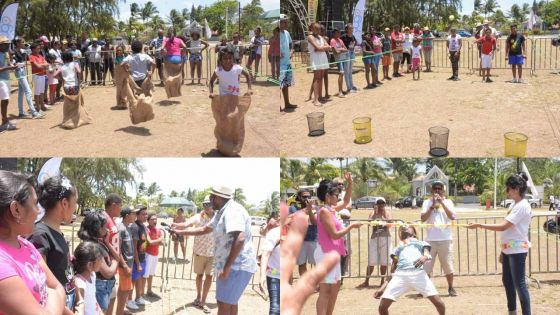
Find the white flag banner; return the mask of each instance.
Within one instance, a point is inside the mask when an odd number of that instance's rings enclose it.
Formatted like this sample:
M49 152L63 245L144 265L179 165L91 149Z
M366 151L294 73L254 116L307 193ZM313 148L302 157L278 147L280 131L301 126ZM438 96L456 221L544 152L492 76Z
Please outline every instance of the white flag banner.
M45 163L41 169L37 178L38 185L41 185L49 178L56 176L60 174L60 166L62 161L62 157L55 157L50 159ZM38 206L41 211L37 217L36 222L40 221L44 215L45 210L38 202Z
M11 4L6 7L2 13L0 24L0 35L5 35L8 39L12 40L15 38L16 24L17 13L19 4L17 2Z
M528 178L527 185L531 192L535 198L539 197L539 194L535 186L531 176L524 162L522 162L522 171L526 174Z
M353 34L356 39L358 45L361 45L362 39L362 34L363 22L365 7L365 0L359 0L354 10L353 23Z
M205 17L205 28L206 38L209 39L211 38L212 34L211 30L208 23L207 19Z
M534 26L535 15L533 10L531 10L531 12L528 22L528 30L532 30Z

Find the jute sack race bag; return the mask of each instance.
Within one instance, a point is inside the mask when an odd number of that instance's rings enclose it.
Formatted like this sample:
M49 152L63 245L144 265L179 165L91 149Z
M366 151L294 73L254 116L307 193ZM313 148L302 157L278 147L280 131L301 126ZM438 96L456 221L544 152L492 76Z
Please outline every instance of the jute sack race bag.
M74 129L83 125L88 124L92 122L92 120L84 106L84 102L83 95L81 91L79 91L78 95L64 95L63 114L63 120L60 127L67 129Z
M135 89L142 90L134 81L131 76L128 76L127 81L127 85L125 91L126 98L128 103L129 112L131 121L134 124L138 124L144 122L150 121L155 117L151 103L152 103L152 97L143 94L137 95L134 92ZM146 87L149 85L145 85L146 81L151 81L151 79L147 78L141 86Z
M140 87L137 85L135 81L131 77L129 81L132 89L135 94L144 94L144 96L151 97L155 91L155 87L152 81L151 77L146 77L146 78Z
M115 79L114 79L116 87L116 100L118 109L127 109L127 101L125 91L125 87L128 86L128 80L127 80L130 75L128 71L128 64L124 63L115 66Z
M243 146L245 133L244 118L251 104L251 96L221 95L213 97L211 106L216 125L214 131L215 136L217 140L217 148L222 155L229 156L236 156L240 154Z
M177 97L181 96L181 90L182 76L181 74L182 64L173 64L168 62L164 62L166 75L164 82L165 86L165 90L168 98Z

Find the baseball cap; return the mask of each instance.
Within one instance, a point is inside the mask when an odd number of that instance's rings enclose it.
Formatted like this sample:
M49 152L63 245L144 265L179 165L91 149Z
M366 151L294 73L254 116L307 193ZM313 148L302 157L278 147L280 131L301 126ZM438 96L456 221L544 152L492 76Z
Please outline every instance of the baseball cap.
M142 210L146 210L147 208L147 206L143 205L137 205L134 209L135 212L138 212Z

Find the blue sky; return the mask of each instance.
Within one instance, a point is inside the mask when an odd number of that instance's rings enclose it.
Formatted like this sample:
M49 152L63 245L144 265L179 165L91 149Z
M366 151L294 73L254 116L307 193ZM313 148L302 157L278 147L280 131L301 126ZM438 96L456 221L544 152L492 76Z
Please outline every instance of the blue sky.
M157 8L160 13L160 15L165 21L171 9L176 9L180 11L184 8L188 8L190 10L194 2L197 5L208 6L216 1L210 0L151 0ZM119 9L120 13L117 19L120 20L124 20L130 18L130 4L134 2L139 4L141 6L150 0L139 0L133 1L129 0L125 2L127 3L119 2ZM268 10L279 9L279 0L261 0L261 5L266 12ZM250 3L250 0L241 0L241 5L242 7L248 3Z
M500 10L507 14L512 5L516 3L521 6L525 3L529 3L531 6L533 2L532 0L497 0L499 7ZM472 13L473 9L474 0L465 0L463 1L462 2L462 14L468 14Z

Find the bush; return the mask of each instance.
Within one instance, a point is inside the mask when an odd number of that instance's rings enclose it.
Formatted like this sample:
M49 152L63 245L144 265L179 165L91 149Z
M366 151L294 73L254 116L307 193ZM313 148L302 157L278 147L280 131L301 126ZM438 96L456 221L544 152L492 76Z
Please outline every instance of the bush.
M486 204L486 200L490 199L491 200L493 199L494 191L490 190L485 190L479 197L479 199L480 205L484 205Z
M541 30L539 29L533 29L532 32L533 35L539 35L541 34Z

